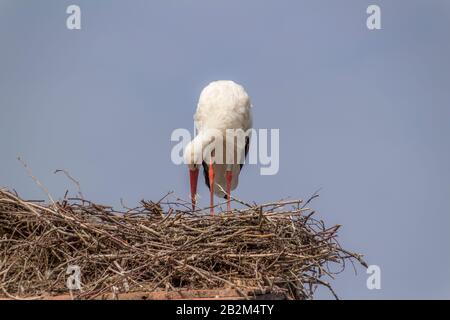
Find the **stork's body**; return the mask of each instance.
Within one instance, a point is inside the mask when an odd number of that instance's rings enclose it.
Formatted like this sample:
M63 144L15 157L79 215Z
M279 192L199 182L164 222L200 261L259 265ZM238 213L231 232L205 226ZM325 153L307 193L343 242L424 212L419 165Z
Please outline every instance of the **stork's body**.
M246 157L249 147L250 137L248 136L243 139L226 139L230 129L245 132L252 128L251 104L250 99L243 87L231 81L214 81L204 88L200 96L196 113L194 117L198 134L188 145L185 150L185 161L189 166L191 182L191 188L193 208L195 208L196 187L199 167L203 167L206 184L211 191L211 209L213 213L213 194L229 199L229 193L237 187L239 175L243 165L243 159L239 160L239 155ZM218 146L222 146L222 152L219 152Z

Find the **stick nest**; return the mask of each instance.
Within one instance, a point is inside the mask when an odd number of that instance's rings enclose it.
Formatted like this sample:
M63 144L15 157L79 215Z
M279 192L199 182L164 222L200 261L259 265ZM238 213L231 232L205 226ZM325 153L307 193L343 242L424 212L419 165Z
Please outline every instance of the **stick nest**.
M41 298L70 292L67 288L68 271L75 266L81 271L81 290L70 290L71 297L79 299L93 299L112 291L121 292L193 289L234 288L246 298L250 298L248 289L280 294L292 299L312 299L317 286L325 286L337 297L329 283L325 281L343 270L347 261L365 264L360 255L343 250L336 239L339 226L327 228L322 221L315 218L313 210L307 207L311 199L304 203L300 200L279 202L260 205L247 204L235 199L244 208L210 217L206 210L191 211L187 202L178 199L171 201L166 197L156 203L142 201L139 207L120 211L79 198L69 198L48 204L42 202L22 200L17 194L0 189L0 296L17 299L30 298Z

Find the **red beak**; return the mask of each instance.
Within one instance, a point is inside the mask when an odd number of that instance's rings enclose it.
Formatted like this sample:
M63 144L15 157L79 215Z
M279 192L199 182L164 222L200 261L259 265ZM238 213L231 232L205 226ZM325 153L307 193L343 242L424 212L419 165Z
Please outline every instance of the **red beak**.
M189 170L190 174L190 181L191 197L192 207L193 211L195 211L196 205L197 183L198 179L199 169L197 168L192 170L191 169Z

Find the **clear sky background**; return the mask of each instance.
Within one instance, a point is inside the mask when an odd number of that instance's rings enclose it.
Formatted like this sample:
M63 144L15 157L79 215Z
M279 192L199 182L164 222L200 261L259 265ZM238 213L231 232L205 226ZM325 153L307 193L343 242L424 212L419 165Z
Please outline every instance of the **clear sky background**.
M315 0L303 1L218 0L98 1L76 0L67 1L47 0L36 1L0 0L0 185L15 189L25 198L45 198L44 194L30 179L16 157L21 155L55 198L62 198L66 189L77 191L64 176L52 174L55 169L66 169L81 182L85 197L101 203L119 204L120 197L130 206L143 198L158 199L171 189L187 199L189 190L188 172L184 166L176 166L170 161L171 133L176 128L192 128L192 118L201 89L212 80L231 79L245 86L252 99L255 128L280 128L280 172L274 176L260 176L258 166L245 166L236 195L245 200L263 202L287 198L305 198L321 187L321 196L313 204L327 224L342 224L340 243L348 249L364 253L367 261L382 268L381 290L367 290L365 269L359 268L356 276L351 267L332 282L340 298L450 298L450 10L450 1ZM382 10L382 31L369 31L366 27L366 9L369 4L379 4ZM82 31L69 31L66 27L66 7L77 3L82 9ZM200 192L206 205L207 188L201 183ZM332 295L322 289L317 296L328 300Z

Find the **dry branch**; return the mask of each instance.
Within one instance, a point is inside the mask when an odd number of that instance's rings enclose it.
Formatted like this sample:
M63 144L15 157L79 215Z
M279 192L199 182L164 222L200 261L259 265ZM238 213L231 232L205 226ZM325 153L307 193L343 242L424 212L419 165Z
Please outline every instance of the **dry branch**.
M156 203L143 201L139 207L116 212L112 207L99 205L81 198L65 199L48 205L24 200L6 190L0 190L0 296L18 299L42 297L67 293L66 283L68 266L77 266L81 269L82 291L71 291L75 299L93 299L107 293L164 290L234 288L246 298L250 289L283 294L290 299L311 299L317 286L325 286L335 295L330 285L323 278L336 275L328 266L335 264L341 272L347 260L356 261L365 264L360 255L342 249L336 240L338 227L326 228L323 222L314 218L314 213L299 200L253 205L234 199L236 203L246 204L244 208L212 217L204 211L190 211L186 203L178 199L174 200L169 196Z

